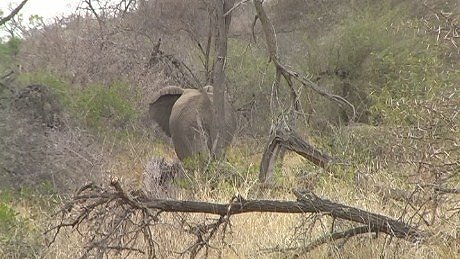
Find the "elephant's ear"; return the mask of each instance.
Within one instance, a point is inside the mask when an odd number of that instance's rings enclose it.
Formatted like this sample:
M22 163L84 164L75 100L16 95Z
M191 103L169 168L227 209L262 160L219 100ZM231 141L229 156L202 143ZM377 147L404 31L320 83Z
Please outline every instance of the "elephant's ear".
M152 120L157 123L160 127L166 134L166 135L171 136L169 125L169 120L172 108L174 104L184 91L185 90L181 88L176 86L168 86L158 91L154 96L149 108L149 115Z

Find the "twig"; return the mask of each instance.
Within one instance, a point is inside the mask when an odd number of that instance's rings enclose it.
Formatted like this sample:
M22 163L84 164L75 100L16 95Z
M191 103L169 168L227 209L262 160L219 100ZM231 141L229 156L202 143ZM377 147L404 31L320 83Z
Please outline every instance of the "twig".
M250 0L243 0L241 1L236 4L226 12L225 11L224 17L226 17L228 15L241 5L249 1Z

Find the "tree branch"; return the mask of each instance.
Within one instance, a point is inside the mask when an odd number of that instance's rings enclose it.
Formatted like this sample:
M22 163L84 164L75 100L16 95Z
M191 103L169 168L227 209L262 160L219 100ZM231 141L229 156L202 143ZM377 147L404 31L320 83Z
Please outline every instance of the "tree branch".
M355 236L362 234L368 234L374 232L367 226L361 226L354 228L341 232L336 232L327 234L320 237L310 243L306 246L298 247L292 247L280 248L280 247L265 249L268 252L279 252L284 253L288 251L300 251L304 253L308 253L318 247L331 241L342 239L348 239Z
M243 0L241 1L236 4L231 8L227 11L225 12L224 17L225 17L231 14L231 12L232 12L241 5L249 1L250 0Z
M290 69L285 65L281 63L278 56L277 47L274 28L269 19L262 5L263 1L259 0L253 0L254 5L257 13L257 17L261 22L265 37L267 45L267 50L269 55L270 61L273 61L277 69L286 80L291 90L292 97L297 99L297 94L292 86L291 77L299 82L305 87L309 87L322 96L341 105L345 105L351 108L353 114L351 117L351 121L354 121L356 117L356 111L354 106L344 98L340 96L328 93L324 90L318 85L313 82L306 77ZM298 100L294 99L294 104L297 105ZM254 23L257 21L255 19Z
M27 2L29 0L23 0L10 14L5 17L1 18L0 21L0 26L4 24L10 20L16 15L19 13L19 12L24 6Z
M392 219L386 216L330 201L319 197L312 193L304 193L297 191L293 191L298 200L294 201L270 200L246 200L242 198L232 199L229 203L225 204L195 201L152 199L148 198L140 192L125 193L118 180L114 179L110 184L110 188L106 189L92 185L87 185L61 210L62 218L61 223L46 232L56 231L53 240L62 228L69 228L78 229L78 225L84 222L92 221L99 222L98 217L107 218L108 214L112 215L121 208L125 211L123 215L136 215L138 210L144 217L137 223L142 229L150 226L144 222L157 222L159 213L166 212L204 213L218 215L227 219L232 215L254 212L293 213L320 213L330 215L331 217L344 219L364 224L368 232L379 232L416 243L426 241L432 234L398 220ZM110 240L110 231L108 236L103 236L104 241ZM117 224L122 224L118 218ZM152 209L158 213L152 213ZM113 245L109 242L105 245Z

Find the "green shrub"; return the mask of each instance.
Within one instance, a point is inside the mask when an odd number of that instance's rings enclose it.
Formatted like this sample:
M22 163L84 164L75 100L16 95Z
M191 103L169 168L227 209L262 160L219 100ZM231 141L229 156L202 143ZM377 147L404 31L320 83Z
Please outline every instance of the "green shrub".
M11 95L11 90L15 88L14 80L9 79L13 76L3 77L7 75L12 71L17 71L16 65L17 66L16 54L18 53L20 44L21 44L21 40L16 38L11 38L10 40L4 43L0 42L0 107L4 105L6 100L8 100Z
M28 221L27 219L21 217L17 211L10 204L12 201L12 196L7 192L2 192L0 195L0 258L29 258L36 257L41 247L39 234Z
M443 60L437 57L439 53L434 49L425 49L430 44L423 37L419 36L411 39L407 39L401 44L392 47L378 53L373 53L368 71L370 78L369 83L372 90L372 96L373 103L371 110L374 123L400 124L407 125L417 123L418 120L423 119L422 110L419 106L420 103L440 95L443 90L454 89L454 82L460 78L452 73L446 72L443 64Z
M386 10L386 8L377 12L383 12L383 15L376 14L377 10L371 8L350 18L338 31L337 39L334 41L334 45L329 62L331 67L348 71L351 77L359 76L362 70L362 66L371 53L390 47L396 40L389 29L391 23L398 22L402 15L400 9Z
M244 41L235 39L229 39L228 57L226 67L226 72L229 83L229 92L232 99L234 108L239 109L240 121L239 126L249 131L242 131L251 135L266 134L269 128L270 118L270 92L275 70L272 63L268 63L268 59L266 55L263 51L263 47L256 47Z
M444 49L435 42L433 35L424 33L424 23L412 15L406 3L390 4L377 2L373 3L369 2L368 6L353 12L337 28L321 38L307 41L310 50L300 67L323 78L319 83L330 91L345 97L357 108L359 121L376 125L384 123L396 123L411 124L422 118L421 109L415 103L424 100L428 100L437 95L444 89L453 89L454 83L459 80L458 71L447 66L448 62L444 57ZM335 105L318 98L309 98L307 102L315 108L318 118L330 120L341 111ZM339 71L344 71L346 76L335 74Z
M35 84L41 84L49 87L53 92L59 98L59 102L68 109L72 104L73 99L75 95L75 90L71 86L69 82L62 78L58 76L42 71L36 71L38 72L21 73L19 78L21 85L25 86Z
M369 86L369 78L365 70L373 53L377 53L391 47L395 42L399 42L400 35L396 35L392 28L393 24L398 24L405 19L406 9L404 5L390 6L386 3L378 2L372 2L349 12L347 16L330 31L322 34L320 37L310 38L310 34L306 33L299 37L305 40L303 58L293 57L297 65L306 75L310 75L324 89L329 92L343 96L355 106L358 122L369 123L369 108L373 101L368 97L372 90ZM310 126L321 133L328 132L331 126L336 126L348 123L352 111L346 112L336 104L326 100L307 88L302 96L302 100L309 118Z
M75 117L82 119L88 127L97 130L124 129L137 118L138 114L135 105L137 98L136 94L125 82L119 82L109 86L98 84L89 85L82 89L72 85L63 79L46 72L24 73L20 77L22 85L38 84L42 84L50 87L59 98L65 110Z
M117 83L108 87L101 85L91 85L82 90L77 99L75 108L86 122L89 127L96 129L108 129L111 127L115 129L126 129L134 120L138 114L134 106L136 95L129 88L128 84L122 83Z
M311 73L316 75L327 71L332 72L339 70L347 71L350 77L359 77L362 70L362 66L371 53L384 49L392 45L396 40L390 29L393 23L398 23L403 19L405 12L405 6L397 6L392 8L384 3L376 2L364 8L354 11L335 29L322 37L310 39L305 35L305 40L309 50L302 63L299 65Z
M3 43L0 42L0 68L9 67L14 60L15 55L19 52L20 44L23 41L17 38L10 38L7 42Z

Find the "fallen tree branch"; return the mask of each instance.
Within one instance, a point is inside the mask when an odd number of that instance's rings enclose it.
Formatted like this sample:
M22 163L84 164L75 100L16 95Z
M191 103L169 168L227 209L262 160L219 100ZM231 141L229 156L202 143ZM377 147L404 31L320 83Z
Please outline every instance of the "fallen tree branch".
M460 194L460 189L452 188L446 188L438 187L434 187L434 191L438 192L442 194Z
M240 197L232 200L225 204L195 201L155 199L147 198L141 191L125 193L118 179L113 179L109 188L105 188L90 184L81 188L69 203L65 205L61 211L61 219L59 223L48 230L45 234L53 233L50 245L54 242L56 237L62 229L72 229L77 232L81 224L99 234L87 240L85 255L113 251L112 247L117 247L117 251L135 252L144 253L137 245L137 238L143 238L150 243L147 254L151 255L155 253L155 244L152 240L155 236L155 224L159 221L160 213L167 212L203 213L219 215L220 219L216 226L229 221L232 215L254 212L293 213L319 213L360 223L364 225L357 233L361 233L365 228L367 232L384 233L390 236L407 240L414 243L425 242L431 237L431 233L417 228L401 221L392 219L386 216L330 201L316 196L312 193L302 193L294 190L297 201L267 200L246 200ZM191 247L190 252L195 256L201 247L207 243L218 229L210 226L207 230L199 233L197 242ZM332 238L346 237L354 233L343 232L332 236ZM320 239L310 245L312 249L326 240ZM128 234L123 234L122 229L126 229ZM115 226L118 230L114 231Z
M323 244L327 243L334 240L345 239L343 238L347 239L357 235L364 234L372 233L372 232L368 226L361 226L359 227L354 228L341 232L336 232L322 236L319 238L315 240L306 246L301 248L300 250L305 253L309 252Z
M289 87L293 110L289 122L285 122L290 127L295 128L295 124L296 112L300 111L301 104L293 82L295 80L305 87L309 87L322 96L337 103L343 108L344 104L352 109L352 115L350 121L354 121L356 117L356 111L354 106L344 98L338 95L330 94L306 77L290 69L280 61L278 54L278 49L275 31L273 25L269 19L263 7L262 0L252 0L257 14L252 27L253 29L256 22L260 20L265 38L269 58L269 62L273 62L276 68L276 78L273 86L276 94L280 82L280 78L283 77ZM304 141L293 132L275 130L275 132L272 131L267 147L265 149L260 168L259 178L261 182L266 183L272 176L275 163L279 157L282 159L285 149L293 151L304 157L315 164L324 167L330 162L330 157L321 153Z
M303 253L307 253L322 245L327 243L331 241L342 239L348 239L354 236L362 234L368 234L372 233L367 225L354 228L350 229L340 232L329 233L318 238L313 241L306 246L292 247L284 247L286 248L279 247L264 249L265 251L270 252L277 252L284 253L290 251L298 251Z

